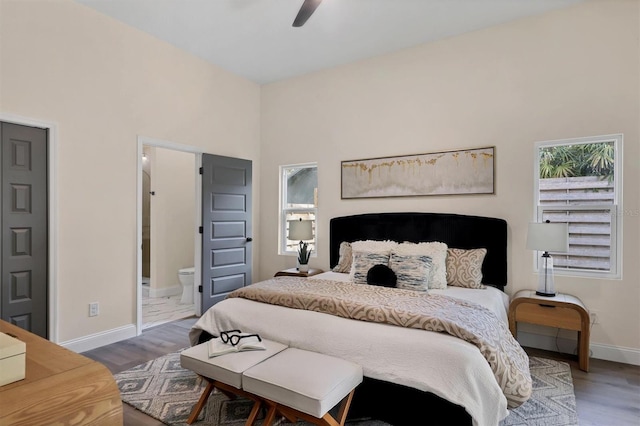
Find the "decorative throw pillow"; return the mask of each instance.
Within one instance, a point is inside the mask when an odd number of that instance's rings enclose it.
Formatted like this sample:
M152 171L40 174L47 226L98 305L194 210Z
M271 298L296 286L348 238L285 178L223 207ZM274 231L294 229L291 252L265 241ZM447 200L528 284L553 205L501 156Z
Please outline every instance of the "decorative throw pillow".
M381 253L385 253L390 254L391 250L399 244L394 241L387 240L383 241L369 240L362 240L360 241L355 241L351 243L352 250L360 252Z
M428 284L430 289L445 289L447 286L446 265L447 251L447 244L440 242L433 242L411 243L405 242L397 246L394 250L397 254L414 255L419 255L430 256L432 263Z
M352 253L358 252L371 253L385 254L387 258L387 261L378 263L388 264L388 258L392 249L398 245L397 242L388 240L384 241L368 240L353 241L351 244ZM355 277L354 279L355 271L352 259L352 266L350 272L350 279L355 282ZM364 272L366 279L366 274L367 268Z
M352 264L352 251L351 244L345 241L341 242L339 250L339 259L338 264L331 270L334 272L346 273L350 273Z
M452 248L447 250L446 270L447 272L447 281L449 285L468 288L486 288L482 283L482 266L487 250L483 248L467 250Z
M367 284L388 287L396 287L397 281L397 277L394 271L386 265L378 264L369 269L367 276Z
M372 267L379 264L388 265L390 255L382 253L375 253L359 252L353 251L353 256L352 273L353 271L352 282L359 284L367 284L367 274Z
M400 254L392 251L389 262L389 267L397 274L397 288L420 291L427 291L429 287L429 279L432 266L432 261L431 257L424 255Z

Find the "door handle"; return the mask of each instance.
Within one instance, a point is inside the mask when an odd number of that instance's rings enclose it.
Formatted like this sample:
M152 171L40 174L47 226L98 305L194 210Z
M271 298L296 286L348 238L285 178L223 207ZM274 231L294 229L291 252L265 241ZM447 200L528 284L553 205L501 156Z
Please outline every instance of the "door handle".
M250 237L247 237L246 240L246 242L251 242L254 240Z

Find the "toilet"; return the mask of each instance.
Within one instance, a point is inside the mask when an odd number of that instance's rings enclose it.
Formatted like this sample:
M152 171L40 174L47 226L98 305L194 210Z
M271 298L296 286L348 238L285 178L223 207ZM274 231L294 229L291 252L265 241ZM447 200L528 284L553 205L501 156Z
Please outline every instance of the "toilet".
M178 275L180 283L183 289L182 295L180 303L183 304L193 304L193 294L194 276L195 270L194 266L189 268L183 268L178 271Z

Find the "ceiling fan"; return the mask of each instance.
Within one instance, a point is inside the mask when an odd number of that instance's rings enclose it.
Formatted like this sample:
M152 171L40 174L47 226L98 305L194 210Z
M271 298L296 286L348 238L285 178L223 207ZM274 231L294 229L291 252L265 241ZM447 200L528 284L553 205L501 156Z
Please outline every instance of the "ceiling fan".
M301 7L293 23L292 27L302 27L305 23L314 12L321 2L323 0L305 0Z

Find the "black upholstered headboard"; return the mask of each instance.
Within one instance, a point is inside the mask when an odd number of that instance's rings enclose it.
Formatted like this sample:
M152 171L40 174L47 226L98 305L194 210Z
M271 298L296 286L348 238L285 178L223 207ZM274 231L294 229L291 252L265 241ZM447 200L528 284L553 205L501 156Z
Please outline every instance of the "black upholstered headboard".
M502 290L507 283L507 225L505 220L496 218L437 213L372 213L332 218L330 222L330 262L332 269L339 261L339 246L342 241L375 240L391 240L401 242L444 242L451 248L471 249L476 248L487 248L487 253L482 267L483 283L496 287Z

